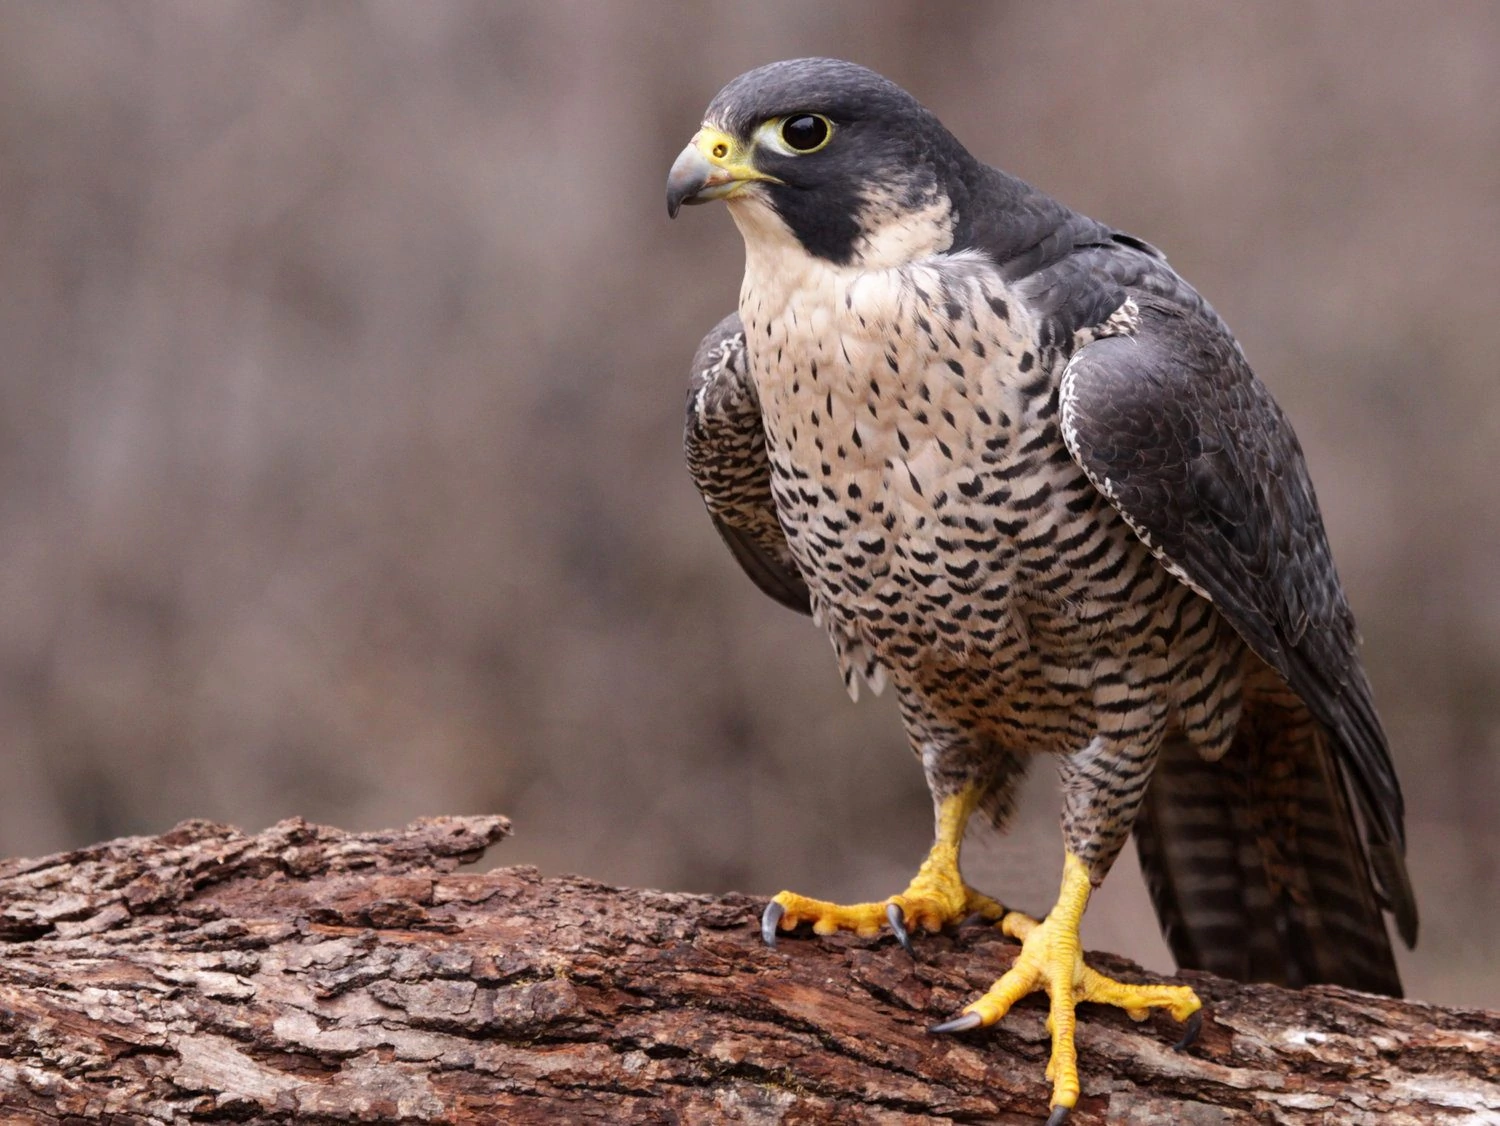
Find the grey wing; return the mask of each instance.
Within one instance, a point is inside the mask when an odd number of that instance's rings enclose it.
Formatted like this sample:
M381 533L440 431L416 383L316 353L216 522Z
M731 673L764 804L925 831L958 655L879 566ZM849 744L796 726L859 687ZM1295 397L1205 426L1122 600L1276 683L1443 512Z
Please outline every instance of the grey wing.
M742 568L762 591L788 608L810 615L810 593L798 570L776 514L758 398L747 369L744 331L737 313L729 315L716 326L701 342L692 364L686 414L684 448L689 472L719 533Z
M1300 445L1281 410L1250 369L1236 342L1209 308L1141 287L1134 292L1141 319L1135 334L1101 338L1081 348L1067 365L1060 390L1064 439L1075 460L1171 572L1210 599L1256 654L1284 679L1331 736L1338 763L1362 817L1369 863L1407 944L1415 941L1416 911L1404 868L1403 799L1359 657L1355 624L1338 579Z

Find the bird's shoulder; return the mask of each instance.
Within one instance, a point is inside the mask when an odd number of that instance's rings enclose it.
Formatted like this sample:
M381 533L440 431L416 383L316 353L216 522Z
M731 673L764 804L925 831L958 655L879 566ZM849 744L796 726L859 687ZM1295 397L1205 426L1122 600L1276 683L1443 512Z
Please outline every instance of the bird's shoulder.
M738 313L731 313L718 322L703 338L696 350L690 366L687 396L688 427L691 438L695 423L701 425L702 419L727 411L738 415L758 411L754 385L748 373L745 332Z
M1051 195L997 169L987 166L961 202L952 251L980 253L993 263L998 276L1027 306L1039 325L1040 343L1069 350L1079 334L1107 322L1130 297L1148 298L1198 315L1207 327L1228 337L1230 332L1206 301L1172 268L1163 252L1147 241L1073 209Z

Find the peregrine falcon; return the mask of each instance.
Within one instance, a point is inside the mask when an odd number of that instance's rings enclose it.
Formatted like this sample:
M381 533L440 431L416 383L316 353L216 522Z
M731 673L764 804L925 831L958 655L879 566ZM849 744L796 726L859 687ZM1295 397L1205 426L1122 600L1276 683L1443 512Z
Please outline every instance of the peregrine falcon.
M1050 994L1052 1124L1078 1101L1074 1006L1081 1000L1117 1005L1136 1018L1162 1007L1195 1034L1202 1004L1188 986L1118 983L1085 965L1077 931L1087 902L1133 831L1155 911L1178 964L1240 979L1298 985L1322 982L1400 995L1384 911L1410 946L1418 918L1404 863L1403 802L1298 440L1222 320L1151 244L1091 219L972 156L927 109L894 83L848 61L803 59L765 65L728 83L669 172L667 208L724 199L745 241L746 265L738 309L705 338L693 365L685 438L688 466L717 528L746 572L772 598L808 614L829 634L848 687L890 685L935 801L936 842L907 889L882 902L843 906L781 891L765 910L764 937L808 922L818 934L929 931L979 913L1022 944L1013 968L936 1033L989 1026L1032 990ZM1027 765L1042 753L1056 761L1063 789L1064 878L1056 905L1040 922L974 890L959 873L959 845L975 812L1003 829Z

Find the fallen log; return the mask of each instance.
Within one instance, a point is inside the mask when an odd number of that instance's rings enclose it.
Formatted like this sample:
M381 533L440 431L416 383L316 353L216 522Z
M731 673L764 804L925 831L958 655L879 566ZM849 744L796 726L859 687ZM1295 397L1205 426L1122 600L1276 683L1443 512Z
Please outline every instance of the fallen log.
M580 878L547 878L528 868L457 872L510 831L500 816L423 819L400 831L359 834L289 820L256 835L196 820L158 837L124 839L41 859L0 861L0 1123L570 1123L1038 1123L1047 1113L1045 1002L1031 998L992 1031L945 1039L925 1032L1007 969L1019 947L982 925L919 939L915 961L888 938L759 941L756 900L618 889ZM1184 972L1209 1008L1199 1041L1183 1054L1170 1049L1180 1030L1160 1015L1136 1025L1114 1010L1084 1007L1078 1031L1084 1091L1073 1121L1094 1124L1382 1123L1500 1123L1500 1015L1385 999L1327 987L1294 992ZM1094 955L1099 968L1128 979L1142 972L1124 959Z

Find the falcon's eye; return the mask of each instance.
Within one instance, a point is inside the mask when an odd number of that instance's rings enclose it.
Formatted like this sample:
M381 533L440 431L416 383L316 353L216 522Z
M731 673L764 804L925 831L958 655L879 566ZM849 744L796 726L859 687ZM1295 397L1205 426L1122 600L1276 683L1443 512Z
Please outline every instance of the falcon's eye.
M826 145L831 137L832 125L828 119L819 115L801 114L786 118L782 123L780 129L781 138L788 148L798 153L805 154L815 152Z

